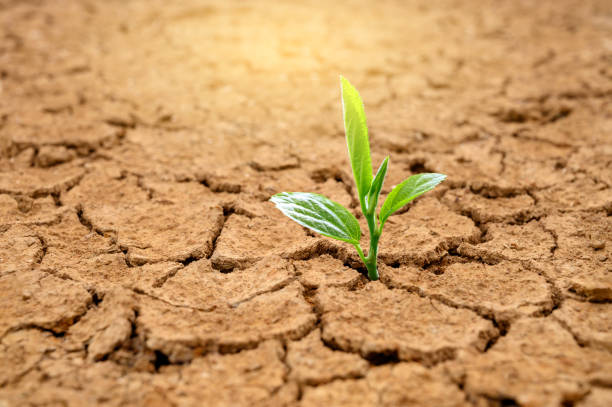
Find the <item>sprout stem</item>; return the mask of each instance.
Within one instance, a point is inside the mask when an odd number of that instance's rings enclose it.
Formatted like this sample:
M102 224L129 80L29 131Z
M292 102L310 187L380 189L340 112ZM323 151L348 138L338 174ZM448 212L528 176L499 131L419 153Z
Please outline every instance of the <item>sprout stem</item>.
M372 214L366 215L369 230L370 234L370 247L368 252L368 256L363 260L367 268L368 272L368 276L370 280L374 281L379 279L379 276L377 268L377 257L378 245L381 232L376 225L376 216L373 212Z
M364 263L364 264L366 263L366 259L364 255L363 251L359 243L355 244L354 245L358 253L360 258Z

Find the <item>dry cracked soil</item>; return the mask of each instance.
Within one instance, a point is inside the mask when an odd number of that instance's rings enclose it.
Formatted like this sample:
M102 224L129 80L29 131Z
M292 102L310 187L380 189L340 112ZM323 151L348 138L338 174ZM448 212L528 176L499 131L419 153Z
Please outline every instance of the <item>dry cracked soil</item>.
M445 406L612 407L612 4L608 0L516 1L299 1L0 0L0 406ZM390 153L392 166L383 193L412 173L437 172L448 174L446 183L390 218L380 243L381 281L369 282L352 247L315 235L287 219L266 200L280 191L320 192L358 212L343 133L337 75L349 77L365 99L375 166Z

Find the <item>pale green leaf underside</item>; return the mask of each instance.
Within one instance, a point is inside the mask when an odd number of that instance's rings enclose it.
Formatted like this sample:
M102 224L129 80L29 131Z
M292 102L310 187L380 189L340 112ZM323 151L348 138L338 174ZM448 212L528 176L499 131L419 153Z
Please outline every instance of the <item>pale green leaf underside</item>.
M346 78L341 77L341 83L343 114L346 138L352 168L360 201L365 207L365 197L369 190L372 182L372 168L366 120L363 103L358 91L354 88Z
M299 224L325 236L355 244L359 242L361 235L360 227L357 220L346 208L322 195L313 193L295 192L283 192L272 196L271 200L281 212Z
M446 178L446 175L434 173L425 173L413 175L395 187L388 195L380 211L380 222L384 223L391 214L398 210L411 201L424 193L433 189Z
M383 161L380 166L373 180L369 191L367 195L367 200L366 202L368 211L375 210L377 205L379 196L386 176L388 166L389 158L388 155Z

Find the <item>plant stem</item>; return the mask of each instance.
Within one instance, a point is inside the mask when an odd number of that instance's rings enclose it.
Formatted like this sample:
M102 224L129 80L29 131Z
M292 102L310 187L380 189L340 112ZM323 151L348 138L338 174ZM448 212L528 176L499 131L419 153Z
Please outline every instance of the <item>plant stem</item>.
M379 275L377 269L377 255L378 245L379 239L381 234L376 225L375 213L370 214L366 216L368 224L370 235L370 247L368 252L368 256L364 260L364 262L368 271L368 276L370 280L374 281L379 279Z
M364 263L364 264L366 263L366 259L364 255L363 251L360 245L358 243L354 245L361 259Z

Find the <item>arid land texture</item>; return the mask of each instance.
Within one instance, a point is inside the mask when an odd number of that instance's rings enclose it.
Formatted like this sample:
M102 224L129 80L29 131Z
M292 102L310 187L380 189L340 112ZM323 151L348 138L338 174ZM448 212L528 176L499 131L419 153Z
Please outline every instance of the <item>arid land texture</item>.
M0 406L547 406L612 407L612 4L608 1L192 1L131 0L91 1L0 0ZM381 281L369 282L352 247L313 234L284 217L267 199L280 191L319 192L359 212L344 140L338 75L349 77L364 97L375 167L388 154L392 162L382 195L409 175L423 171L449 174L446 182L388 220L380 247Z

